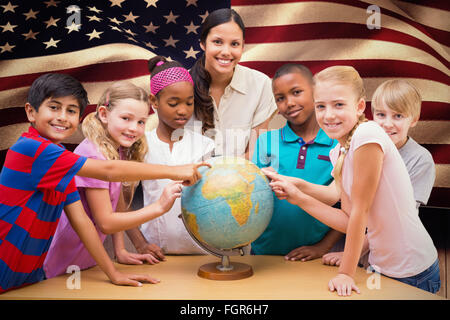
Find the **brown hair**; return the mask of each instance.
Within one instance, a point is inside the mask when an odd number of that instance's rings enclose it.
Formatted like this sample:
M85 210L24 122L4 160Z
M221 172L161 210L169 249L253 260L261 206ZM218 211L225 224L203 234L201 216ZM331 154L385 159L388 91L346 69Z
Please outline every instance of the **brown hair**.
M194 103L195 107L194 112L196 118L202 121L202 133L205 133L209 129L214 128L214 107L212 99L209 93L209 89L211 81L211 77L209 73L205 68L205 54L203 54L201 58L196 61L190 72L194 82ZM241 17L239 15L235 10L227 8L223 8L214 11L208 15L201 27L200 42L204 44L211 29L219 25L232 21L236 22L242 31L243 33L243 37L245 37L245 27Z

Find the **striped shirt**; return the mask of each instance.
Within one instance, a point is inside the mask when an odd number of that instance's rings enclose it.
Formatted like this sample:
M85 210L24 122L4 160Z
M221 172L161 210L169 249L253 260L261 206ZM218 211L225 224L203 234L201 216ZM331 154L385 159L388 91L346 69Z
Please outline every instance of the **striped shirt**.
M74 181L74 177L84 164L87 159L66 150L63 146L53 143L49 140L40 136L36 129L30 126L29 131L23 134L9 150L6 156L4 166L0 174L0 293L14 288L44 280L45 276L42 266L64 207L80 199Z

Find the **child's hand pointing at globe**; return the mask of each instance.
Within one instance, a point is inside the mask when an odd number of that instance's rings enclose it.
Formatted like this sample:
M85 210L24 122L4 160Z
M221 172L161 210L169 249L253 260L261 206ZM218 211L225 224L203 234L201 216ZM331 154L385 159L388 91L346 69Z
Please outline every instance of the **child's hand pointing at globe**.
M183 165L175 166L173 168L173 176L172 180L179 180L183 181L183 185L185 186L189 186L193 185L199 180L203 177L202 176L198 170L199 167L203 166L207 166L211 168L210 164L206 162L199 162L199 163Z
M274 192L278 199L282 200L286 200L294 205L298 205L298 199L300 198L301 192L289 179L290 178L285 176L277 174L273 168L264 168L260 170L272 181L269 184Z

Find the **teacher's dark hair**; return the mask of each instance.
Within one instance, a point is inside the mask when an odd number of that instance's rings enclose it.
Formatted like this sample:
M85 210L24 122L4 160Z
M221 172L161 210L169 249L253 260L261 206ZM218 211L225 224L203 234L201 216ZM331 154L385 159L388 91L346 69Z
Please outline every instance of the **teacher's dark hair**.
M196 118L202 121L202 131L203 133L209 129L214 128L214 108L211 96L209 94L209 89L211 81L211 77L209 73L205 68L205 54L203 54L201 58L195 63L190 72L194 82L194 103L195 107L194 112ZM225 8L214 11L208 15L201 27L200 42L205 45L207 37L211 29L219 25L232 21L236 22L242 31L244 38L245 36L245 27L242 19L236 11L228 8Z

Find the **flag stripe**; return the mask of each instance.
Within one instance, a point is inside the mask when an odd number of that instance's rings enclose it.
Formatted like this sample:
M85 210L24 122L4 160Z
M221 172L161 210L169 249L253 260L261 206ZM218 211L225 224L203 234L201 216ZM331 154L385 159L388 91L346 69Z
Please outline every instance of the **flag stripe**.
M435 163L438 164L450 164L450 145L444 144L422 144L422 146L426 148L432 155Z
M232 2L232 7L242 15L248 27L253 26L247 22L257 20L266 25L274 25L273 21L256 13L260 10L269 16L277 14L282 22L285 15L279 14L277 11L284 6L289 7L291 12L291 18L300 20L296 23L301 23L300 17L304 15L308 19L316 19L319 21L325 21L324 16L330 16L335 20L344 19L348 22L355 19L359 19L359 23L366 24L369 13L367 13L367 9L371 4L367 2L348 0L337 0L333 1L329 0L303 0L299 1L291 0L282 1L248 0L237 0ZM417 22L413 20L399 8L386 2L379 6L380 8L382 28L389 26L391 22L397 20L396 25L403 24L403 27L411 26L435 41L448 46L450 45L449 30L443 30L425 25ZM348 15L352 10L356 13L355 9L360 9L360 14L353 14L349 21ZM303 11L292 10L306 5L308 9ZM245 10L252 11L254 15L249 12L245 14ZM336 9L339 12L339 16L335 15ZM310 10L315 6L317 10ZM270 11L267 7L272 7ZM330 6L334 9L330 11ZM323 6L323 9L319 7Z
M448 30L449 26L448 22L450 19L450 14L448 11L436 8L432 8L428 6L424 6L408 2L395 1L395 5L400 8L413 19L418 22L424 25L432 27L443 30Z
M442 56L426 43L413 36L394 30L384 28L379 32L375 32L360 24L339 22L339 23L328 22L326 23L314 23L278 26L270 26L246 28L246 44L263 43L272 43L311 40L328 39L335 38L375 40L382 41L387 41L410 46L420 49L430 54L446 66L447 68L450 67L450 63L446 58Z
M126 61L91 64L74 68L54 70L53 72L70 74L80 81L83 82L91 82L114 81L145 75L149 75L147 67L147 60L130 60ZM34 80L43 74L48 73L48 71L43 71L43 72L12 76L0 78L0 90L6 90L26 86L30 86Z
M311 40L275 43L268 43L248 44L242 56L242 61L274 61L305 60L328 60L332 61L339 60L394 60L419 63L440 70L446 75L450 75L449 69L441 62L432 56L422 50L401 44L383 41L374 40L350 39L328 39L326 40Z
M397 0L397 2L412 3L423 6L430 7L443 10L450 11L450 2L446 1L434 0Z
M134 60L147 60L155 56L155 54L143 48L134 45L123 43L115 43L111 44L99 45L86 49L60 54L53 54L47 57L46 55L28 58L6 60L0 61L1 71L1 75L6 75L10 76L34 73L53 72L64 69L75 68L100 63Z
M300 63L308 67L311 71L314 74L330 66L337 65L346 65L353 66L363 78L372 77L403 77L425 79L442 82L443 84L450 85L450 77L440 70L420 63L405 61L395 61L395 65L393 65L394 61L385 59L353 59L343 60L340 59L336 60L307 60L261 61L255 60L242 62L241 64L261 71L272 77L276 70L285 63L296 62ZM377 68L373 68L373 64L377 64Z
M437 164L435 165L436 169L436 177L434 185L434 187L439 187L450 188L450 165L448 164Z

